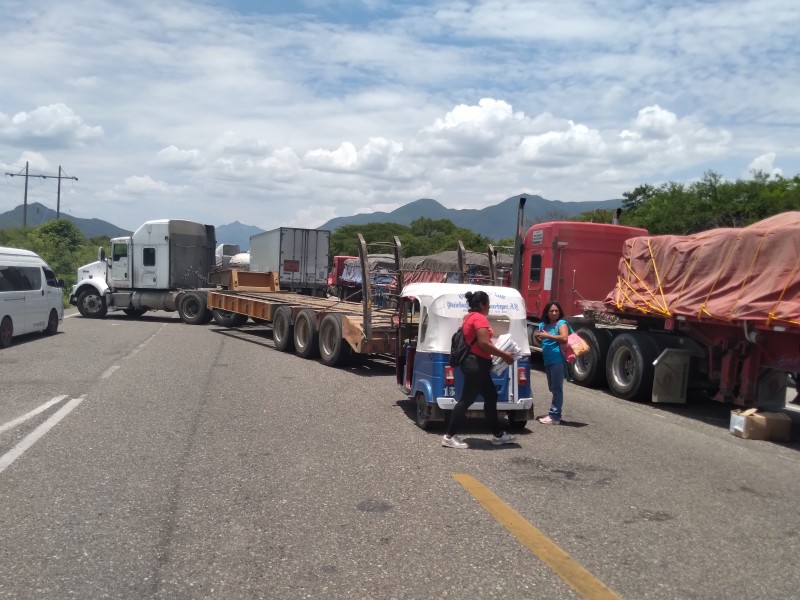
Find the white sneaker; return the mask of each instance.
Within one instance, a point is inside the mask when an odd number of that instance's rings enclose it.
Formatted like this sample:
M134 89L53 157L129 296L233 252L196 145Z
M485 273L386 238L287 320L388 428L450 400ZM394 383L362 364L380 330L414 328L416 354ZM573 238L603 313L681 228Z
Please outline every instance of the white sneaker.
M464 448L468 448L468 444L464 442L456 435L455 435L450 438L446 436L443 437L441 444L444 447L463 449Z
M491 442L495 445L500 445L513 443L516 437L504 432L501 436L497 437L498 436L492 436Z

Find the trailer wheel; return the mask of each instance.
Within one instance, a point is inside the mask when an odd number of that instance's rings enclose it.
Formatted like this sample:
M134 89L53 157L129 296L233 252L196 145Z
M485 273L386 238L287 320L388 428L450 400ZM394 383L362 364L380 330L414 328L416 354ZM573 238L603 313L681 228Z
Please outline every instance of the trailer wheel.
M294 327L294 342L296 354L304 358L316 358L319 354L319 332L315 312L310 309L302 309L298 314L295 320Z
M658 354L657 347L653 339L643 332L632 332L618 335L611 342L606 363L606 375L610 391L617 397L632 400L647 400L651 398L654 378L654 368L653 363Z
M11 346L13 337L13 324L11 319L9 316L5 316L0 324L0 348L7 348Z
M207 307L205 295L200 292L194 291L183 293L177 304L177 308L180 318L187 324L194 325L207 324L212 318L211 312Z
M342 315L338 313L329 313L321 320L319 331L319 351L322 362L330 366L342 366L349 363L353 353L351 347L347 341L343 338Z
M430 418L431 410L422 392L418 392L415 397L416 403L416 420L417 424L421 429L426 430L430 429L432 422Z
M128 309L123 309L123 313L132 318L136 318L140 317L146 313L148 309L140 308L130 308Z
M605 368L606 360L613 336L610 330L604 329L581 328L576 331L589 345L590 351L584 355L578 357L570 366L573 381L580 385L588 387L597 387L604 384L606 375Z
M81 315L86 318L103 318L107 313L107 306L105 297L101 295L95 290L91 288L80 293L78 297L77 307Z
M245 324L248 320L248 316L242 314L234 313L218 309L212 309L211 313L214 321L221 326L231 328L239 327Z
M277 350L284 352L294 352L294 330L292 322L291 308L287 306L279 306L274 313L272 324L273 336L273 341Z

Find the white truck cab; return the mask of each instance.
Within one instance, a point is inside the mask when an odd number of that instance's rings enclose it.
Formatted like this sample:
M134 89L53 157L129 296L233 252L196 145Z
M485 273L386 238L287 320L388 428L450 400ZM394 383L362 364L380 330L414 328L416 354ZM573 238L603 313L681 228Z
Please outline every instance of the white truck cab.
M215 263L215 230L213 226L183 220L165 219L146 222L130 236L110 239L111 255L106 258L104 249L100 249L97 262L78 268L77 284L71 290L70 302L77 306L82 316L92 318L104 317L110 307L120 309L130 316L138 316L149 310L178 311L185 320L181 305L182 298L192 298L192 304L187 306L190 317L205 318L204 298L197 294L187 294L185 290L198 290L208 286L208 275Z

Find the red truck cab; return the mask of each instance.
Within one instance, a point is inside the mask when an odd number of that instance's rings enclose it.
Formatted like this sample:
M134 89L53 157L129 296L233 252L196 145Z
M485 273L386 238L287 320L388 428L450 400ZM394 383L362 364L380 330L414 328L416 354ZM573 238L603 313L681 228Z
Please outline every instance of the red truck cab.
M649 234L645 229L617 225L579 222L548 222L534 225L526 232L522 245L522 266L520 291L525 299L528 318L537 321L541 319L541 312L549 301L557 301L562 307L567 318L584 313L583 304L587 301L602 302L615 282L624 241L631 238Z

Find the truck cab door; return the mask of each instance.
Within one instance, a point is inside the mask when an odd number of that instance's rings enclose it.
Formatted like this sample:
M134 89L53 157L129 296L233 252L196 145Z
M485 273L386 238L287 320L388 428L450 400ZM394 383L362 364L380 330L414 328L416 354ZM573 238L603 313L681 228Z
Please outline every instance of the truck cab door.
M159 259L159 250L164 248L161 246L140 246L141 255L138 264L142 266L137 278L138 283L136 287L147 288L158 288L158 274L157 270Z
M111 287L115 289L127 288L131 288L131 280L130 247L130 242L121 240L112 240L111 249L110 278Z
M527 313L539 316L539 312L547 301L547 298L543 298L543 290L546 292L547 288L544 284L543 254L538 251L533 251L529 256L527 279L527 288L525 291Z

